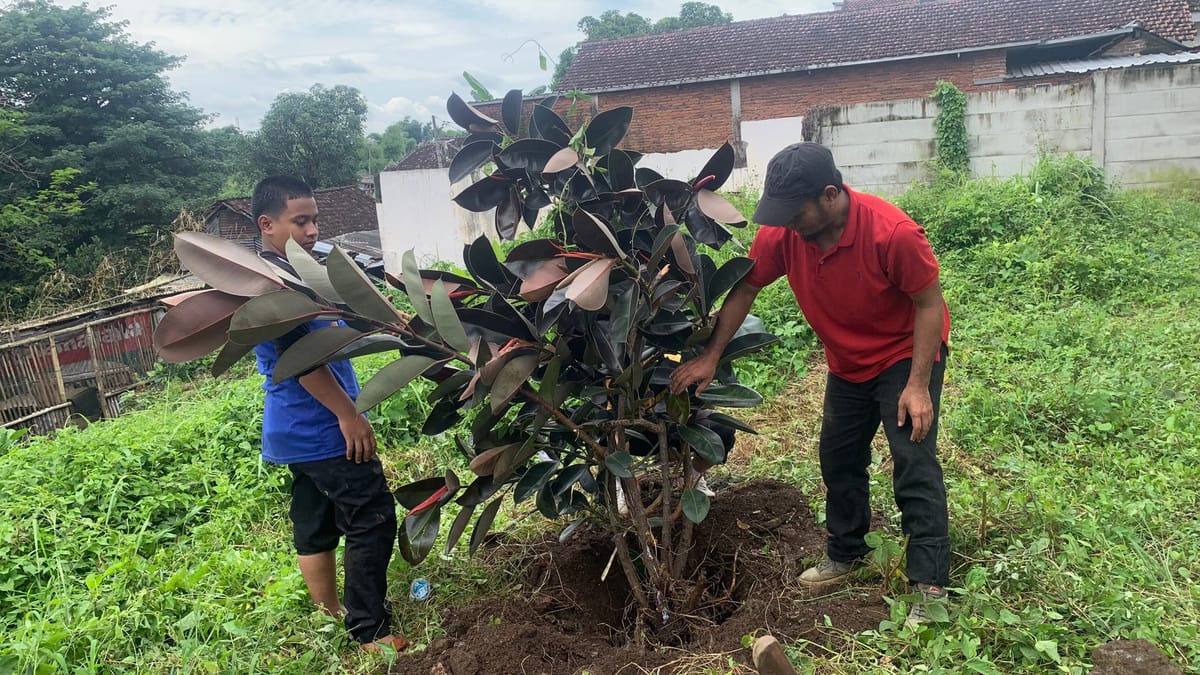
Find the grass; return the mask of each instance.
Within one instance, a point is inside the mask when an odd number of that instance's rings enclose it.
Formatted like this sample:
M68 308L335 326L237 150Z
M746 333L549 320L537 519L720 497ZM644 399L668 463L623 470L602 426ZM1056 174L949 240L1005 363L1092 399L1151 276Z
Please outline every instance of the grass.
M1200 672L1200 518L1200 378L1200 201L1189 195L1112 190L1088 165L1070 159L1043 163L1027 177L918 187L899 200L930 233L939 254L954 322L940 442L950 497L955 596L949 623L916 632L897 627L906 607L901 585L893 585L892 619L856 639L853 648L820 657L796 649L789 652L801 673L1087 672L1093 648L1115 638L1148 638L1188 672ZM0 672L368 672L382 660L350 649L337 623L312 610L294 562L287 519L286 471L257 461L259 378L243 369L237 376L180 386L179 374L168 377L165 391L140 397L139 409L117 420L35 439L0 441ZM754 309L785 342L743 370L743 380L771 395L753 414L761 435L743 437L730 465L716 469L718 479L779 478L800 485L819 514L823 505L815 452L824 373L815 342L784 283L766 289ZM396 555L391 593L399 626L420 644L438 635L438 612L483 592L518 588L520 573L458 551L411 569ZM415 391L393 398L375 414L389 477L398 483L464 464L447 437L424 438L416 431L427 404ZM878 444L871 497L880 513L894 515L885 447ZM525 506L502 508L499 525L518 539L546 528ZM427 604L407 600L408 583L418 575L431 580L435 594ZM727 657L713 655L704 672L731 672ZM369 358L357 366L364 377L383 363ZM899 541L894 516L880 541ZM734 233L745 244L752 232Z

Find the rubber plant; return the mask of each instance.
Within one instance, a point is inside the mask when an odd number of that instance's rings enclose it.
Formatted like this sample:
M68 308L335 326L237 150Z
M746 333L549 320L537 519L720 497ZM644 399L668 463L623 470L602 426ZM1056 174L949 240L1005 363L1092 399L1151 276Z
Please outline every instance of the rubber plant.
M407 293L415 314L399 313L340 248L321 266L292 242L286 252L298 276L287 275L236 244L199 233L179 233L175 246L182 263L214 288L185 298L166 314L155 335L158 352L168 361L191 360L220 348L213 369L220 373L258 344L315 317L342 319L345 323L314 331L282 354L274 375L280 380L333 360L387 351L398 357L364 384L356 405L365 412L421 376L434 382L424 434L452 431L472 480L464 482L453 469L396 489L396 498L408 511L399 535L401 554L415 565L433 550L447 505L458 506L443 549L451 551L470 529L468 548L472 554L484 540L504 500L528 503L546 518L561 522L563 540L582 527L600 528L612 536L613 559L633 591L636 624L651 635L671 633L693 613L704 594L703 581L692 560L693 525L706 517L711 503L695 486L694 455L716 464L725 454L713 423L753 433L751 426L714 408L745 408L762 401L756 392L735 382L733 363L777 340L750 316L724 354L716 381L701 396L668 393L672 369L701 350L713 327L711 309L751 268L751 260L736 256L718 267L702 247L718 249L732 237L726 226L744 226L746 220L717 192L733 172L734 149L724 144L691 181L674 180L638 165L641 155L618 147L632 121L631 107L602 111L576 131L553 110L554 98L537 102L526 119L521 91L512 91L503 99L501 120L490 119L454 94L447 111L469 134L449 169L451 183L470 176L486 165L492 171L453 198L464 210L494 211L497 236L514 240L522 222L546 236L528 238L499 259L491 242L483 237L464 247L465 275L419 269L410 251L389 283ZM628 517L615 508L617 482L630 497ZM660 486L645 495L640 486Z

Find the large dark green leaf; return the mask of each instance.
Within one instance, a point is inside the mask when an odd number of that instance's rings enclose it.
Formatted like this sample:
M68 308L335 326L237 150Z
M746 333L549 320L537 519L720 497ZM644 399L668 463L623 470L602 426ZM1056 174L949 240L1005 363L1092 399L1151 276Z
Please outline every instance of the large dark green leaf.
M687 206L684 219L690 233L695 240L716 249L720 249L733 236L730 232L703 212L700 208L697 201L692 201Z
M485 212L498 206L508 197L513 181L499 174L492 174L478 181L465 189L452 199L457 204L468 211L477 212Z
M474 553L482 543L491 527L493 522L503 500L498 497L491 502L486 506L476 522L475 528L472 533L469 545L469 553L473 555Z
M706 292L707 305L715 306L720 297L734 287L750 270L754 264L753 260L741 257L731 259L721 266L716 273L707 277Z
M499 372L492 384L491 395L491 408L494 414L500 412L508 402L528 379L537 367L540 358L535 354L526 354L510 359Z
M640 167L635 170L635 183L637 187L642 188L665 178L656 171L647 167Z
M689 202L692 192L691 186L683 181L668 179L663 179L641 187L649 201L657 206L667 206L672 212L676 212L683 208Z
M545 139L527 138L515 142L502 150L496 157L497 162L509 169L524 169L531 173L542 173L548 162L562 147Z
M384 296L379 291L358 265L339 247L335 246L327 258L326 263L330 280L338 293L350 307L356 313L384 323L393 323L399 320L399 315Z
M452 399L443 399L434 405L421 428L421 434L428 436L433 436L446 431L461 421L462 415L458 412L466 403Z
M575 242L588 251L599 253L612 257L617 257L621 256L621 251L610 226L591 213L581 208L576 208L571 222L575 232Z
M528 325L518 319L483 309L471 308L460 308L457 313L469 336L496 338L503 337L503 340L490 339L501 344L514 337L526 340L533 340L533 334Z
M606 178L612 191L618 192L636 187L634 164L629 154L621 150L613 150L596 163L598 167L602 168L607 172Z
M307 334L298 340L281 355L273 372L273 382L279 383L294 377L304 371L328 362L334 354L364 335L354 328L334 325Z
M435 320L413 250L409 248L402 256L402 273L404 277L404 289L417 315L428 325L436 326Z
M206 290L186 298L163 316L153 335L153 345L158 354L168 363L181 363L199 358L219 348L226 342L228 329L234 314L247 301L245 297L233 295L217 290Z
M319 263L298 243L293 239L289 239L286 244L286 252L289 263L297 273L306 286L319 296L333 303L346 304L332 284L330 280L327 268Z
M509 252L505 260L506 266L524 262L536 262L556 257L564 253L565 249L556 241L549 239L534 239L517 245Z
M610 321L611 332L617 344L627 344L632 327L636 322L640 297L640 287L635 284L630 284L628 289L619 296L613 306Z
M456 93L452 93L447 102L447 111L453 121L465 130L473 132L481 132L493 130L498 121L484 115L467 103Z
M427 557L433 546L439 531L441 514L441 507L427 509L405 518L399 537L399 545L400 551L405 560L413 565L418 564Z
M720 189L732 173L735 163L735 154L732 145L727 142L718 149L701 170L694 182L695 188L713 191Z
M479 140L464 145L451 161L449 169L449 179L452 184L460 181L467 177L474 171L492 159L494 153L499 147L490 140Z
M569 144L572 133L568 124L553 110L540 104L533 107L531 118L531 129L538 136L563 148Z
M752 389L742 385L731 384L727 385L711 385L698 397L703 401L719 406L735 408L745 408L754 407L762 403L762 396Z
M723 463L725 459L725 452L723 443L720 437L715 431L703 426L694 424L681 426L677 429L681 439L690 445L700 458L713 465Z
M521 222L523 215L523 208L519 191L513 186L506 198L496 208L494 219L496 230L501 239L511 242L516 236L518 226Z
M456 501L463 506L475 506L485 501L505 486L505 482L496 481L490 476L478 476Z
M613 475L619 477L630 477L633 475L630 469L633 463L633 457L627 452L617 452L607 456L604 461L605 468Z
M727 363L741 357L761 350L768 346L779 342L780 340L777 336L767 333L752 333L737 337L730 341L721 356L720 363Z
M661 228L655 237L651 252L650 258L647 265L650 269L658 269L662 258L671 247L676 235L679 231L678 225L669 225Z
M448 556L461 537L470 521L475 509L475 505L461 507L449 531L443 553Z
M412 510L425 501L441 488L445 486L445 479L441 477L431 477L406 484L394 490L393 494L399 504L407 510Z
M228 334L230 340L240 344L253 345L282 336L294 328L321 315L323 309L302 293L290 290L279 290L252 298L243 304L233 315Z
M682 494L681 499L681 504L684 515L691 521L698 524L704 520L710 511L711 506L709 498L704 494L695 489L689 489Z
M431 309L434 319L434 324L438 333L445 342L460 353L467 353L471 347L470 342L460 321L455 308L446 291L443 281L438 280L434 283L430 297Z
M519 279L500 263L495 254L491 241L481 236L465 248L464 261L468 270L475 279L491 287L502 294L509 295L515 290L515 286Z
M631 123L634 108L627 106L622 106L610 110L604 111L596 115L587 126L585 133L585 142L587 146L594 149L596 156L608 155L624 137Z
M552 474L559 467L559 461L546 461L535 464L529 468L518 482L513 493L514 503L520 503L541 489L547 482Z
M754 434L758 433L750 424L726 414L713 411L709 413L708 418L709 421L749 433Z
M471 380L474 375L474 371L470 370L460 370L452 374L440 383L427 395L426 400L433 403L449 396L457 396L457 393Z
M506 93L501 106L501 117L504 125L510 136L515 137L520 136L520 122L522 117L523 99L522 91L519 89L513 89Z
M394 350L398 350L409 347L402 339L391 335L370 334L362 336L353 342L348 344L331 357L329 361L345 360L362 356Z
M569 492L575 483L592 481L592 477L590 472L589 467L586 463L580 463L562 469L556 477L551 482L556 497L560 498Z
M435 363L434 359L428 357L415 355L403 357L389 364L376 373L362 388L356 402L356 408L360 413L369 410L404 387Z
M220 375L227 371L239 360L253 350L254 345L243 345L231 342L227 342L218 354L212 365L211 374L215 377Z
M216 289L230 294L245 297L253 297L285 288L276 270L272 265L245 247L230 240L200 232L182 232L175 235L174 249L183 267Z

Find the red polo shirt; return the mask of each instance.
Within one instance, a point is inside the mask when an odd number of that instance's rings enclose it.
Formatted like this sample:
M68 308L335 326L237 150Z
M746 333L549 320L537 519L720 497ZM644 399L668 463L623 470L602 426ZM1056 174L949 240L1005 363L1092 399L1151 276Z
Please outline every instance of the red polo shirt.
M846 189L851 202L846 226L837 245L824 253L817 244L784 227L764 226L759 229L748 256L757 262L743 281L761 289L785 274L805 317L823 343L830 372L851 382L865 382L895 363L912 356L915 307L911 297L929 289L938 279L939 266L922 228L897 207L880 198ZM947 307L943 324L942 342L948 341L950 319Z

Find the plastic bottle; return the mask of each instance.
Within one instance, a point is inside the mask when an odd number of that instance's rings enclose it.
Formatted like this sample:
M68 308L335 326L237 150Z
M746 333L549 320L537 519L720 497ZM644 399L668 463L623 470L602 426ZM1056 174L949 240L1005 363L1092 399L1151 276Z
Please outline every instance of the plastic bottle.
M417 578L412 581L410 588L410 598L416 601L425 601L430 597L432 588L428 580L421 578Z

